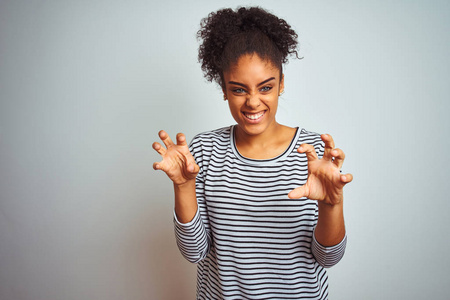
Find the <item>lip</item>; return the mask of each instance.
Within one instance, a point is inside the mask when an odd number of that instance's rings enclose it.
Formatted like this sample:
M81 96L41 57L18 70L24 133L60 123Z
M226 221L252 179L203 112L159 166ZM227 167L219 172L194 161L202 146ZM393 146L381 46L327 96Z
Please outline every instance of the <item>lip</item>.
M257 113L249 112L242 112L242 114L247 123L256 124L258 123L262 120L265 115L267 111L265 109L264 111L256 112ZM251 115L254 117L252 118L251 118L247 115Z

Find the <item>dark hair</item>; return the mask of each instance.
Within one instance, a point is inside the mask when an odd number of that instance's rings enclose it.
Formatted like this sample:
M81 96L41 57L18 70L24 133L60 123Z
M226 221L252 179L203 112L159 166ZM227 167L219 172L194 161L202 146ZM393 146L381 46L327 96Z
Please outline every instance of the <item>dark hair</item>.
M228 70L231 65L237 62L240 57L245 54L252 54L256 53L262 59L270 60L282 73L282 64L287 63L289 55L295 55L298 59L297 46L297 35L295 32L285 20L281 19L259 7L242 7L234 11L228 8L219 10L211 13L201 21L201 28L197 34L198 39L202 41L199 48L199 54L198 58L205 77L209 81L215 81L223 87L222 77L224 71Z

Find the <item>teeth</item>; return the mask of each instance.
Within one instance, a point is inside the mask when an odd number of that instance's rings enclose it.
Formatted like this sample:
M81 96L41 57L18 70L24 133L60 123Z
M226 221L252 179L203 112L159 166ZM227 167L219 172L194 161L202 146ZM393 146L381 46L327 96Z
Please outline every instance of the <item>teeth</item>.
M244 113L246 117L250 119L255 120L261 117L264 113L264 111L261 112L256 114L254 114Z

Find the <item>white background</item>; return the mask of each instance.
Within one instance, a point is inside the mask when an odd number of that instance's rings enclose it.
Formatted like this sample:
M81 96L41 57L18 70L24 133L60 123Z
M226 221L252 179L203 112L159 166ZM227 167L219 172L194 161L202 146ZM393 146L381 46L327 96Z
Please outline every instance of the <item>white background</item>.
M195 294L195 266L181 258L175 243L172 220L173 200L171 183L162 172L153 171L152 163L160 159L150 146L161 128L173 135L182 130L190 140L197 133L234 124L218 87L204 80L198 63L196 34L201 19L219 8L243 5L260 5L288 21L299 34L301 60L291 60L285 69L286 93L281 97L278 118L280 123L322 133L330 133L347 155L344 171L354 173L354 182L346 187L345 214L349 240L345 258L330 271L330 299L447 299L450 292L448 270L450 266L449 245L449 149L450 35L450 1L444 1L212 1L76 1L64 0L44 1L0 0L0 300L106 299L193 299Z

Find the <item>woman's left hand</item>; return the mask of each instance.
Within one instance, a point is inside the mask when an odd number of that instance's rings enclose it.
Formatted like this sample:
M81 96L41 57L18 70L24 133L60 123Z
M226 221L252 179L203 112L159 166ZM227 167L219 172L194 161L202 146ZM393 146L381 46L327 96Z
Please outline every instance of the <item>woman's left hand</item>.
M307 181L303 186L293 189L288 195L289 198L294 199L304 197L314 200L322 201L327 204L332 205L341 203L343 199L343 187L348 183L352 181L353 177L351 174L341 174L340 171L344 161L345 155L341 149L335 148L333 138L327 134L322 134L321 138L325 144L323 158L319 159L317 154L313 146L308 144L302 144L297 151L306 154L308 162L308 177Z

